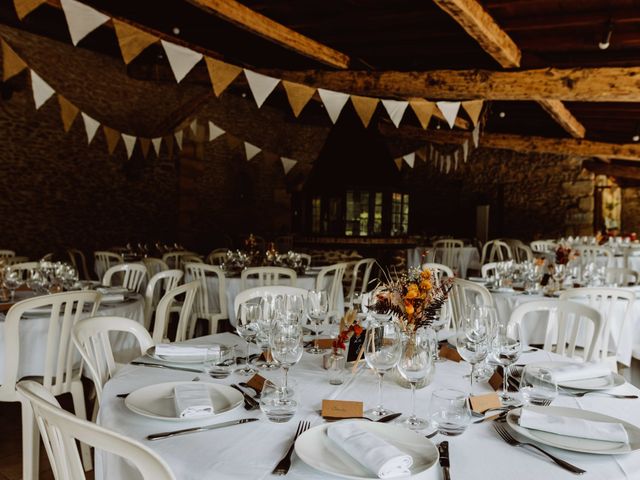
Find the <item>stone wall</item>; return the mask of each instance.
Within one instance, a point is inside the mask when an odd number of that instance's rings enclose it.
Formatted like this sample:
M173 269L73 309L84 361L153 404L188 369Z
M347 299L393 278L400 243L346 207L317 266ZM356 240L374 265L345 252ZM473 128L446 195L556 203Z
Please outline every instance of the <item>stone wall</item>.
M628 233L634 232L636 233L640 233L640 188L636 186L622 187L622 231Z

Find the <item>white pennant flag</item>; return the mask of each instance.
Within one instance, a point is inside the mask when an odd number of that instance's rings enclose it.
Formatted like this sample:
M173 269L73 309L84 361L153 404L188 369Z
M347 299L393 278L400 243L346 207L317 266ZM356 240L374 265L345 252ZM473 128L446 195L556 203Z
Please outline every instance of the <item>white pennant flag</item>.
M264 102L272 92L280 81L279 79L254 72L244 68L244 72L248 82L250 89L257 104L258 108L260 108Z
M317 90L333 123L335 124L344 106L349 99L349 95L344 93L318 88Z
M457 115L460 108L461 102L456 102L440 101L435 103L439 109L442 113L450 127L450 129L454 127Z
M281 157L281 160L283 167L285 175L287 175L292 168L298 163L296 160L290 159L285 157Z
M134 150L136 141L137 141L137 137L122 133L121 135L125 145L128 159L130 158Z
M457 170L458 168L459 154L459 150L456 150L454 153L454 170L458 171Z
M160 150L162 139L162 137L156 137L158 138L153 138L151 141L153 145L154 149L156 153L156 157L160 155Z
M190 127L194 135L196 135L197 134L197 130L198 124L197 118L196 118L191 122Z
M178 83L184 78L203 57L201 53L197 52L185 47L163 40L161 42L173 73Z
M182 148L183 136L183 132L181 129L180 131L176 131L174 135L179 149L181 150Z
M414 168L415 160L415 152L414 152L407 154L402 157L407 164L412 168Z
M466 163L468 158L469 150L469 142L467 139L463 144L463 157L464 163Z
M73 45L75 46L88 34L109 20L110 17L98 11L93 8L75 0L60 0L61 5L66 19Z
M394 125L398 128L405 112L409 104L408 101L400 101L384 99L381 101Z
M87 136L88 144L90 144L95 135L97 130L99 127L99 122L94 119L82 111L81 114L85 128Z
M474 145L477 149L479 145L480 130L480 126L478 123L472 132L472 136Z
M217 126L213 122L209 121L209 141L213 141L214 140L225 133L225 131Z
M33 96L35 104L35 108L38 109L53 95L54 91L49 84L44 81L37 73L30 69Z
M259 153L261 152L261 149L250 143L245 141L244 144L247 161L249 161Z

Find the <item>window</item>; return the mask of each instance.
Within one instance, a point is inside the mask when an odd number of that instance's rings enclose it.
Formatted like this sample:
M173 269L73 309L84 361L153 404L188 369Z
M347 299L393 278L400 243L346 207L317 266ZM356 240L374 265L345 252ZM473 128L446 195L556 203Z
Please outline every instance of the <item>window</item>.
M350 236L367 236L369 228L369 193L360 191L347 191L346 196L346 200L345 235Z
M397 236L407 234L408 232L409 202L409 195L400 193L392 193L392 202L391 209L392 219L391 236Z
M312 200L312 233L317 234L321 232L321 197L313 197Z

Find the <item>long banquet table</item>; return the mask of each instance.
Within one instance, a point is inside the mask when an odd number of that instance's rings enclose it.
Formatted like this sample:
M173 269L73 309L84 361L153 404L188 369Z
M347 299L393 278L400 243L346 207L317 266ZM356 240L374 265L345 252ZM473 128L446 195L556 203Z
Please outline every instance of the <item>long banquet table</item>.
M295 417L288 424L269 423L260 411L249 412L240 408L213 419L194 420L184 423L153 420L129 411L118 394L132 391L143 386L170 381L191 381L196 374L192 373L127 365L105 385L98 420L100 424L141 441L161 456L168 464L178 480L254 480L276 478L269 473L286 450L300 420L309 419L314 426L324 422L315 411L320 409L322 399L362 400L366 409L374 406L377 396L376 376L364 367L340 386L330 386L321 364L321 357L305 354L300 363L291 369L290 376L298 382L301 393L301 405ZM446 439L450 442L451 475L454 480L474 480L478 479L507 480L574 479L575 477L534 452L509 446L495 432L490 421L469 426L466 432L458 437L435 437L434 441ZM583 479L637 479L640 475L640 452L616 456L581 454L545 446L550 452L586 470ZM560 395L552 405L592 410L619 418L640 426L640 400L621 400L594 395L578 398ZM462 377L469 372L469 364L446 361L437 365L435 376L429 386L417 391L417 409L420 416L427 416L430 396L434 388L449 387L468 389L468 379ZM245 425L170 438L153 442L145 440L147 434L245 417L257 417L260 421ZM127 463L109 454L97 451L95 478L101 480L120 478L137 478ZM394 383L392 379L386 379L384 405L393 410L408 413L410 406L410 392ZM291 469L287 477L292 480L333 480L338 478L318 471L306 465L294 454ZM227 333L191 340L196 343L213 342L228 344L243 344L236 336ZM522 354L520 362L547 361L561 357L544 351ZM411 478L441 479L440 469L437 465L421 475ZM216 380L200 375L201 381L229 384L243 380L234 375L225 380ZM617 393L640 393L639 389L627 384L616 389ZM474 385L474 394L489 393L490 387L486 384Z

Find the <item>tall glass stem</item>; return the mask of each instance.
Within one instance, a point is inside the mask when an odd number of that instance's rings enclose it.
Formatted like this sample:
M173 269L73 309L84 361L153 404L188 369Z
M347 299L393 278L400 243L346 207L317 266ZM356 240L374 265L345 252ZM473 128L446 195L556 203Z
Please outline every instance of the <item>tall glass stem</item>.
M248 371L250 367L249 366L250 346L249 340L246 340L246 358L245 356L246 367L247 371Z
M288 387L288 375L289 367L287 366L283 366L284 374L284 385L285 391Z
M509 367L507 366L503 366L503 391L502 395L503 399L509 398L508 397L508 385Z
M415 421L417 417L416 416L415 395L416 383L414 382L410 382L411 391L412 403L410 421Z
M318 340L318 336L319 324L317 320L314 320L315 324L315 335L314 346L316 350L316 352L319 348Z
M476 364L474 363L472 364L471 365L470 384L470 389L472 393L473 385L473 381L475 374L475 370Z
M379 380L378 383L378 405L377 410L382 411L383 409L383 378L384 372L377 372Z

